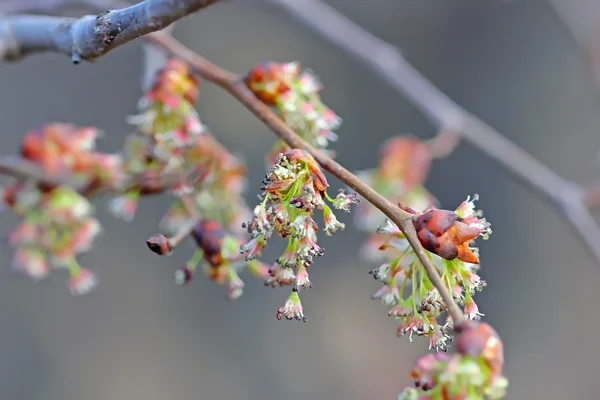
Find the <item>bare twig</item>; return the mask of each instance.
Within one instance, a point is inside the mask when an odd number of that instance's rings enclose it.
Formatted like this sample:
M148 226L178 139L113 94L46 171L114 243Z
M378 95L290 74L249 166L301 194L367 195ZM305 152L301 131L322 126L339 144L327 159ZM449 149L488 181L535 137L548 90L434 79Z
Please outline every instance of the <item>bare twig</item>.
M0 59L9 60L17 60L31 53L48 51L68 54L75 64L83 60L91 61L126 43L146 34L160 30L183 17L217 2L218 0L145 0L135 5L122 9L104 12L96 16L89 15L78 18L72 18L28 15L4 17L0 18Z
M444 285L438 272L427 256L417 237L413 223L413 216L393 204L346 169L320 151L311 146L292 130L252 93L243 82L241 77L210 62L184 46L172 37L160 32L147 36L153 43L167 50L173 55L186 61L200 77L221 87L234 97L268 127L281 139L291 147L303 149L311 154L323 168L353 189L382 212L401 229L424 267L432 283L438 290L448 308L449 313L457 326L465 319L461 309L454 300L448 288Z
M394 46L383 41L353 22L321 0L267 0L271 3L280 7L315 32L362 61L376 72L392 86L405 95L442 129L455 132L485 153L518 178L532 187L552 201L567 219L596 260L600 260L600 230L585 204L591 205L582 187L563 178L488 125L461 107L432 84L406 60Z

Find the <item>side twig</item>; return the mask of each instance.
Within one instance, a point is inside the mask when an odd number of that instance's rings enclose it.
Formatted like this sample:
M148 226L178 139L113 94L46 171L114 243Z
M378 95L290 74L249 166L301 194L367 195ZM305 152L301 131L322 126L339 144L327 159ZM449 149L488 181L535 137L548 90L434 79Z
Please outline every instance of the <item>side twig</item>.
M174 22L190 14L215 3L220 0L145 0L135 5L117 10L107 11L98 15L89 15L78 18L70 18L30 15L0 17L0 60L14 61L35 52L51 51L69 55L74 63L84 61L92 61L118 47L139 37L165 28Z
M432 283L436 287L448 308L457 328L465 318L462 311L454 300L452 295L443 282L435 266L431 263L417 237L413 223L412 215L399 208L360 180L348 170L318 150L312 147L292 130L251 92L242 81L241 77L210 62L191 50L184 46L171 36L163 33L159 32L147 36L153 43L187 62L200 77L219 86L225 90L243 105L268 127L281 139L292 147L302 149L310 153L322 167L354 190L380 210L401 229L423 265Z
M427 116L443 130L454 132L481 150L522 181L528 184L553 202L578 234L587 248L596 259L600 261L600 230L589 210L588 206L600 204L597 200L592 202L591 197L596 191L587 192L579 185L563 178L498 132L449 98L429 81L405 59L395 47L370 33L321 0L267 0L272 4L279 6L299 21L330 42L351 54L375 71L393 87L406 96Z

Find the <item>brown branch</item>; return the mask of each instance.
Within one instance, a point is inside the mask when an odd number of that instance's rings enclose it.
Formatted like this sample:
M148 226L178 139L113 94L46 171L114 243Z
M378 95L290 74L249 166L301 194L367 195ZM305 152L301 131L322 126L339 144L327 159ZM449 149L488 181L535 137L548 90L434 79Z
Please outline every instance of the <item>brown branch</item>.
M436 287L448 308L449 313L455 322L455 326L459 326L464 319L464 314L453 298L449 290L443 283L438 271L428 258L424 249L418 239L413 224L413 216L395 205L360 180L348 170L318 150L311 146L292 130L252 93L243 82L241 77L210 62L186 47L169 35L158 32L147 37L153 43L168 51L175 56L187 62L200 77L219 86L225 90L243 105L268 127L282 140L292 147L302 149L310 153L322 167L354 190L380 210L401 229L424 267L432 283Z
M139 37L165 28L174 22L190 14L215 3L220 0L146 0L137 4L117 10L107 11L98 15L89 15L78 18L74 18L28 15L17 15L0 18L0 59L11 61L18 60L27 55L37 52L56 52L69 55L75 64L83 60L92 61L114 49Z
M279 6L316 33L357 58L383 78L394 88L405 95L427 116L443 130L455 132L485 153L518 178L552 201L578 234L589 251L596 259L600 261L600 230L586 204L593 205L586 200L585 190L581 186L563 178L488 125L453 101L430 82L404 58L394 46L381 40L349 19L321 0L267 0L272 4Z

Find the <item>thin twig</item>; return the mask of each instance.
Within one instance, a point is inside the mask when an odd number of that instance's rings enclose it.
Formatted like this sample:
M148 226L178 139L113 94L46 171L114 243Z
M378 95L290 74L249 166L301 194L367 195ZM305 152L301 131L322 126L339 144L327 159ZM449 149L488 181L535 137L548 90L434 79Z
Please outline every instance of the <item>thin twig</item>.
M268 127L282 140L292 147L302 149L310 153L322 167L354 190L380 210L401 229L424 267L432 283L436 287L448 308L449 313L458 327L464 319L464 314L443 282L437 270L428 257L417 237L413 223L413 216L393 204L362 181L352 173L322 152L312 147L291 129L252 93L243 82L241 77L210 62L191 50L184 46L171 36L158 32L148 36L153 43L165 49L175 56L187 62L200 77L219 86L225 90L243 105Z
M267 0L272 4L279 6L316 33L359 59L376 72L393 87L405 95L442 129L447 129L458 134L492 158L504 168L552 201L578 234L587 248L596 259L600 261L600 230L586 204L592 205L586 198L585 191L582 187L559 176L552 170L475 116L464 109L438 89L407 61L394 46L381 40L321 0Z
M174 22L190 14L215 3L220 0L145 0L135 5L117 10L107 11L98 15L89 15L78 18L74 18L28 15L0 17L0 59L14 61L32 53L50 51L69 55L74 63L93 60L124 44L142 36L165 28Z

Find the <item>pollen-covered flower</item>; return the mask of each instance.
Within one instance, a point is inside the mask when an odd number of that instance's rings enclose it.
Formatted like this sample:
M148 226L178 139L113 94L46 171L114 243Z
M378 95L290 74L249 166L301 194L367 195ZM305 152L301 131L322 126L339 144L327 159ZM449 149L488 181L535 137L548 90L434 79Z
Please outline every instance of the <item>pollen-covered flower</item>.
M430 347L446 352L453 328L451 323L440 324L439 320L447 316L447 308L437 290L431 282L423 266L400 230L388 220L376 231L379 238L379 248L386 257L384 263L370 272L374 278L382 282L382 287L372 296L391 308L389 315L399 321L397 336L408 335L411 340L414 335L429 338ZM438 270L444 283L453 295L457 303L463 306L466 317L478 321L482 315L472 297L485 286L485 282L476 273L479 267L478 250L472 245L475 237L488 235L490 231L490 224L482 218L481 212L476 213L469 211L473 206L468 203L464 203L455 211L442 210L434 208L421 213L411 210L414 215L414 225L419 239L426 250L432 263ZM465 219L458 217L459 212Z
M293 285L295 290L310 288L311 284L307 270L312 264L315 258L324 255L324 249L319 246L317 234L319 227L314 218L315 212L322 212L327 235L343 228L343 224L337 220L328 202L335 208L347 210L351 203L358 203L356 196L339 195L345 199L336 201L327 194L328 183L322 170L312 156L303 150L293 149L279 156L276 163L271 167L261 186L260 204L255 207L252 219L244 225L251 236L250 240L239 248L249 261L260 255L262 249L274 233L288 240L288 245L270 271L270 277L264 283L271 287ZM288 315L282 311L281 315Z
M466 345L457 344L458 353L451 355L443 353L429 354L419 358L410 375L415 381L414 387L407 388L399 395L399 400L433 400L437 399L458 400L470 399L477 400L495 400L504 397L508 382L503 375L503 358L501 341L493 329L488 324L481 323L477 324L468 324L460 331L458 342Z
M245 78L245 83L261 101L270 106L275 107L278 115L287 125L313 146L323 149L327 148L328 144L337 140L337 136L334 132L341 124L341 118L335 114L332 110L323 104L319 95L322 86L318 78L309 70L302 70L298 62L282 63L269 62L256 65L248 73ZM269 166L276 161L279 154L286 152L290 148L284 143L278 140L266 159Z

